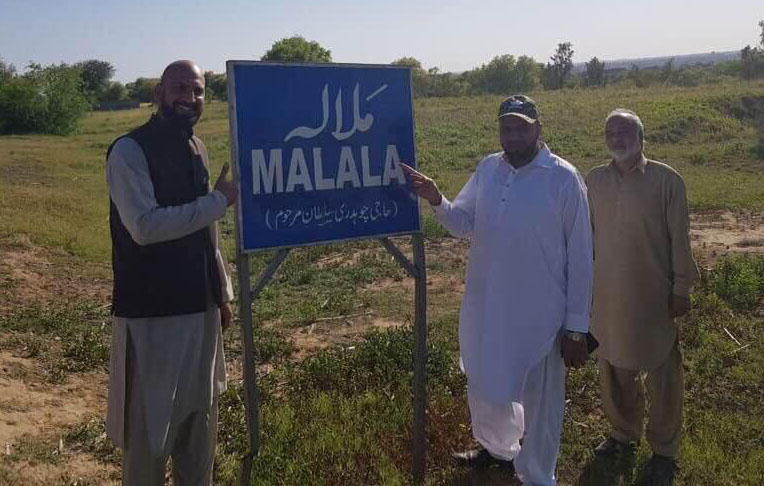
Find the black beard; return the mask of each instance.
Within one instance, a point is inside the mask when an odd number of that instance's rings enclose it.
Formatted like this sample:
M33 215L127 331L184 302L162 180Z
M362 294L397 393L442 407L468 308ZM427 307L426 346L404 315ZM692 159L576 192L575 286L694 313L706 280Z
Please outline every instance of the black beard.
M519 152L518 151L512 152L505 151L508 160L514 167L518 163L522 164L530 162L539 150L540 146L540 142L536 142L524 150Z
M161 105L160 110L163 118L173 126L182 130L189 130L196 124L199 118L199 115L195 113L191 116L182 115L176 112L172 106L166 105Z

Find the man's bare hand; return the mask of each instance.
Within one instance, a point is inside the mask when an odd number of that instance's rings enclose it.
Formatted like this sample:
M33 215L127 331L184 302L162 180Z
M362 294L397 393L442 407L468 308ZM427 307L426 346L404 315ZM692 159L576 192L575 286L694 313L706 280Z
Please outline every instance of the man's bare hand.
M238 189L234 182L226 180L230 168L228 163L225 163L215 184L214 189L219 191L226 197L228 206L230 206L236 202L238 195Z
M587 344L585 334L579 334L581 339L577 340L573 340L566 332L562 337L561 350L562 355L566 367L578 368L584 365L588 359Z
M407 164L401 163L401 166L409 179L412 190L420 197L428 201L431 205L436 206L440 204L442 200L442 196L434 180L419 172L414 169Z
M230 325L233 319L233 312L230 303L224 303L219 307L220 313L220 318L222 331L225 332Z
M690 309L691 305L689 297L680 296L671 294L669 302L669 314L671 318L675 318L680 317L687 313Z

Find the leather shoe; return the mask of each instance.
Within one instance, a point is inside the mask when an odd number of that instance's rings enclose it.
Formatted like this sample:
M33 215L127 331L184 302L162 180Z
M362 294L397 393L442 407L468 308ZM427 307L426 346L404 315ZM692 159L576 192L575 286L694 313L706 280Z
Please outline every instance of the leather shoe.
M594 450L595 455L601 457L608 457L619 456L627 454L633 454L636 449L636 443L632 442L620 442L611 437L609 437L599 444Z
M671 457L653 454L643 470L644 483L653 486L669 486L674 484L674 479L678 468L675 459Z
M486 449L481 447L481 448L474 449L461 452L455 452L451 454L459 466L475 468L486 468L496 466L506 469L514 470L513 462L496 458L489 453Z

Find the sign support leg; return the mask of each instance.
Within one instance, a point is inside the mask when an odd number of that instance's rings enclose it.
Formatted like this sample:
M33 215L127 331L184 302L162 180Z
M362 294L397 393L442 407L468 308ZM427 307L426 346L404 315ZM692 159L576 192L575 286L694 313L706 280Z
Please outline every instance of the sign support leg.
M427 336L427 304L425 254L422 234L412 234L413 263L408 261L388 238L381 239L383 245L415 279L414 363L413 390L412 471L414 484L423 484L426 470L426 410L427 394L426 390ZM244 352L243 363L245 407L250 444L250 452L242 458L241 479L240 483L244 486L250 486L253 461L259 450L259 399L256 378L252 308L252 303L270 280L289 252L289 248L278 251L263 272L255 286L250 288L249 260L247 254L238 254L237 259L237 267L239 286L239 311Z
M426 465L426 409L427 395L426 386L427 378L426 373L428 328L427 323L427 303L425 255L423 237L422 233L414 233L412 237L413 259L417 272L415 279L415 312L414 335L415 342L413 388L413 432L412 436L413 464L413 479L415 484L424 484Z
M249 437L250 449L242 460L241 485L249 486L253 459L259 449L259 417L257 389L254 366L254 349L250 284L249 257L245 254L238 254L237 259L237 269L239 285L239 311L242 341L244 350L243 365L245 412Z
M244 349L243 365L245 408L250 445L250 451L242 458L241 481L242 486L249 486L253 461L259 450L259 434L260 430L259 417L259 395L256 380L256 375L252 310L252 302L270 280L289 252L289 249L283 249L278 251L263 272L254 288L250 288L250 279L249 260L247 254L239 254L237 258L237 266L239 286L239 313L241 320L242 341Z

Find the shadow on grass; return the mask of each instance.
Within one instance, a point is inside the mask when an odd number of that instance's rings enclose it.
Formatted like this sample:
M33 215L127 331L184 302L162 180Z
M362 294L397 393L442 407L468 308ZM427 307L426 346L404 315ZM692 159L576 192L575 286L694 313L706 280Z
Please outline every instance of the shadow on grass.
M629 454L622 457L614 458L593 457L590 461L584 468L575 483L576 486L623 486L632 485L634 480L634 471L636 462L636 458L635 454Z

